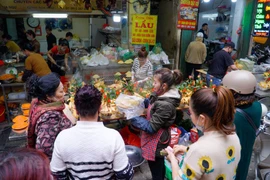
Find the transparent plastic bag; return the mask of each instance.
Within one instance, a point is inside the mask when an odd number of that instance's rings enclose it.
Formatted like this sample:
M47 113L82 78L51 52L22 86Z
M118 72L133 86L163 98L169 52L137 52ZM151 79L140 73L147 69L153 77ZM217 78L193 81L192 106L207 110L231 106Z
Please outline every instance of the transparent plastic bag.
M115 103L120 113L124 113L127 119L130 119L134 117L139 116L143 114L145 108L144 103L144 99L140 97L123 94L121 93L116 100Z
M157 44L153 47L152 52L156 54L160 54L163 50L162 51L161 43L155 43Z

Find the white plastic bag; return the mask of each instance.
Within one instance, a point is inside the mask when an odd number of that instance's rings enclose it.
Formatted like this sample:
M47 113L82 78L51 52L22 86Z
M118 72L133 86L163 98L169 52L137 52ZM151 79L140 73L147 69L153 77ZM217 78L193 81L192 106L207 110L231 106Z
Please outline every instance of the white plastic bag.
M168 56L163 50L160 54L160 57L164 64L170 64L168 57Z
M125 114L127 119L130 119L134 117L142 115L142 112L143 114L145 108L144 103L144 99L136 96L132 96L124 94L121 93L116 100L115 103L119 111L120 112Z

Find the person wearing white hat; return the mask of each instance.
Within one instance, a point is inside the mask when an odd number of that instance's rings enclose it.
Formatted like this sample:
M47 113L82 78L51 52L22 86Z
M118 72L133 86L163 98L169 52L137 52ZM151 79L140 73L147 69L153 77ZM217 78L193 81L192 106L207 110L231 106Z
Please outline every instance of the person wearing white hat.
M260 125L261 118L262 114L262 107L260 102L256 101L255 94L256 86L257 82L255 76L251 72L243 70L236 70L238 71L233 71L226 74L223 79L223 86L224 86L232 91L235 101L235 107L237 108L234 119L234 123L236 127L236 132L239 138L241 146L241 157L236 173L236 180L246 180L247 176L253 148L256 136L256 130Z
M188 47L185 55L186 67L187 76L189 76L192 74L192 70L194 74L194 79L197 79L198 74L199 74L196 70L201 68L201 66L205 60L207 52L205 44L202 42L204 37L203 33L199 32L198 32L194 41L190 43Z

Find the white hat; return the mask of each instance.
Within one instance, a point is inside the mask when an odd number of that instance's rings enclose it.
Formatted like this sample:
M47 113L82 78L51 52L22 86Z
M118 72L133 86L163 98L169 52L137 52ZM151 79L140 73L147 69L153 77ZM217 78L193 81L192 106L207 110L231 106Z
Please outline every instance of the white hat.
M203 38L203 33L202 32L198 32L197 35L197 37L199 37Z

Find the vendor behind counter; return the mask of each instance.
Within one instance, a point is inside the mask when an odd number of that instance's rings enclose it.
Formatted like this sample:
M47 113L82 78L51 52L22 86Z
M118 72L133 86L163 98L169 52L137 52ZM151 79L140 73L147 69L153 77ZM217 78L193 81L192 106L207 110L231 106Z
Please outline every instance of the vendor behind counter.
M7 46L8 51L10 51L12 53L16 53L21 50L19 46L13 41L11 40L12 38L9 34L6 34L2 35L2 38L5 43L6 48Z
M68 47L68 41L65 39L60 39L59 43L60 44L55 46L50 50L49 50L47 55L49 60L48 63L51 70L51 71L56 73L60 75L60 76L64 76L66 73L66 71L70 69L68 65L68 59L70 51Z
M27 57L25 61L25 68L24 73L22 79L23 81L27 81L27 80L32 74L36 74L38 77L42 77L52 72L51 71L47 63L43 57L39 54L34 52L34 48L30 43L26 43L24 47L23 48L24 52Z
M138 55L138 57L134 59L133 65L131 70L132 72L132 81L140 83L142 83L146 81L153 76L153 67L151 63L148 59L147 56L148 56L148 52L147 52L145 47L144 46L139 50Z

